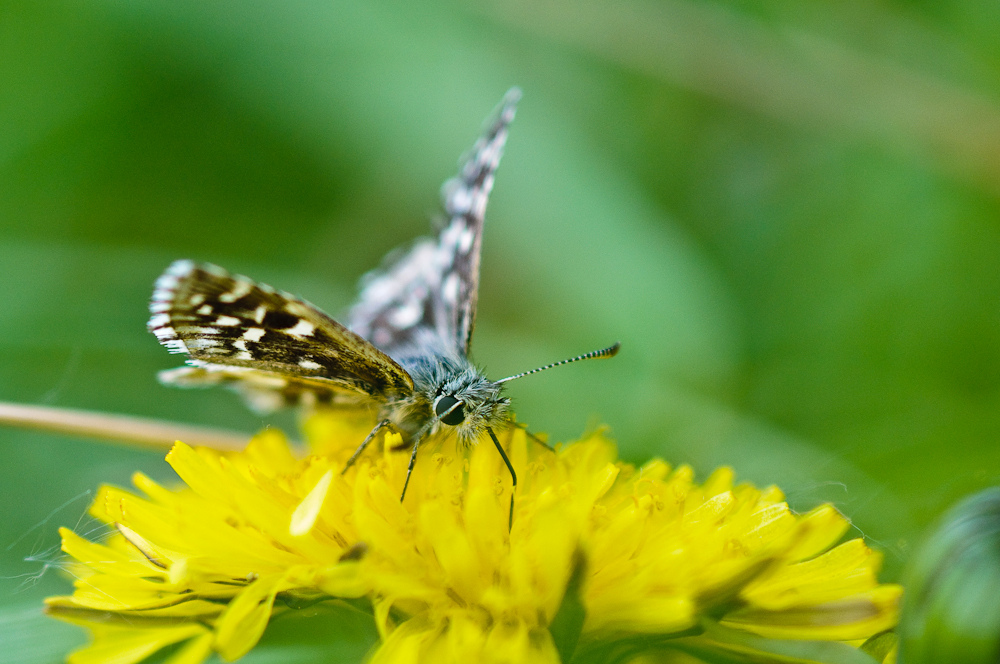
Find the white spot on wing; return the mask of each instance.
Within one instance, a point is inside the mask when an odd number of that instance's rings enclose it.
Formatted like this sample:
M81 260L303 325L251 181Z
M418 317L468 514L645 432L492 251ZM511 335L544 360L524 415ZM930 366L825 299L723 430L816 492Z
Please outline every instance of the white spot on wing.
M170 318L168 314L164 313L156 313L149 319L148 326L152 328L156 327L160 327L169 324Z
M238 325L242 322L239 318L225 315L220 315L216 320L214 324L221 326L234 326Z
M195 268L194 262L188 259L182 259L173 262L165 271L163 276L170 275L177 277L187 277Z
M255 310L253 316L254 320L259 324L262 324L268 310L268 308L264 305L259 305Z
M284 331L291 335L302 338L311 336L315 329L314 325L305 320L300 320L295 326Z
M434 241L424 240L415 245L407 256L385 273L371 273L363 279L364 284L355 313L362 319L373 316L376 310L380 309L399 297L407 285L423 281L433 286L436 281L433 269L438 262L438 247Z
M456 178L445 183L444 190L445 208L449 213L458 215L465 214L469 211L472 203L472 197L469 188L460 180Z
M318 370L323 368L321 364L307 359L303 359L298 362L299 366L305 369L312 370Z
M219 300L226 303L232 303L240 299L252 291L253 284L247 280L242 278L240 278L235 281L233 289L230 292L219 294Z
M461 253L467 253L472 246L475 236L475 232L473 228L466 227L463 231L459 238L458 248Z
M176 294L176 290L182 280L188 277L195 268L194 262L187 260L180 260L172 263L156 281L150 307L150 312L156 314L171 310Z
M258 342L266 333L265 329L257 328L249 328L243 333L242 338L249 341Z
M168 270L159 277L155 283L155 289L160 295L160 297L169 298L179 282L179 280L177 276Z
M395 327L401 329L405 329L411 327L419 321L421 317L423 309L420 302L416 299L411 299L395 309L391 311L388 317L389 322Z
M440 246L450 249L458 245L462 233L465 225L457 220L449 225L444 231L441 236L440 241Z
M204 304L197 309L197 313L201 315L207 315L211 314L213 310L212 306L208 304Z
M284 307L285 311L301 318L307 317L310 313L310 309L302 303L294 301L288 301Z
M453 305L457 302L459 293L460 279L458 275L453 272L446 278L442 288L442 296L445 301Z

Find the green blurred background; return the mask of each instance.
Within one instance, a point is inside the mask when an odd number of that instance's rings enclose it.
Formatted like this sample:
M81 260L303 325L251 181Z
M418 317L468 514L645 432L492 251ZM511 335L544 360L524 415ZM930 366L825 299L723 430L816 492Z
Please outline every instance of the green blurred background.
M653 455L693 465L702 477L718 464L733 465L742 479L782 485L798 510L831 500L886 557L885 578L895 580L924 527L959 496L997 481L1000 368L1000 7L994 2L584 1L230 2L89 0L0 4L0 399L142 415L253 431L270 422L293 428L294 418L260 419L228 392L186 392L159 387L154 372L179 364L144 329L153 279L175 258L205 259L302 295L333 313L349 306L357 278L393 248L427 231L443 183L503 93L515 83L525 91L489 209L474 359L496 377L622 340L618 358L568 367L510 384L519 418L563 441L602 421L610 425L625 459L640 462ZM56 568L57 525L76 526L99 482L126 484L135 469L170 480L161 454L42 434L0 429L0 661L53 662L83 637L76 629L38 617L40 598L69 588ZM302 635L270 635L251 661L323 661L333 651L355 660L374 637L364 622L312 630L337 645L302 646Z

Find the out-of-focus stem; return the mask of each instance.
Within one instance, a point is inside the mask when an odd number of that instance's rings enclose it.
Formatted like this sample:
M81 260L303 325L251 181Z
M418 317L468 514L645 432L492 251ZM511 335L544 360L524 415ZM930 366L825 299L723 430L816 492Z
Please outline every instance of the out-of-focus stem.
M0 402L0 425L4 425L67 434L164 450L169 449L176 441L180 440L190 445L208 447L220 450L242 450L250 439L250 435L232 431L122 415L6 402Z
M611 3L594 0L483 0L465 5L498 21L592 53L630 69L795 124L835 131L846 131L904 152L929 158L954 173L984 186L995 195L1000 195L1000 108L994 99L924 71L913 69L789 25L765 23L722 3L686 0L621 0ZM899 27L885 34L904 35Z

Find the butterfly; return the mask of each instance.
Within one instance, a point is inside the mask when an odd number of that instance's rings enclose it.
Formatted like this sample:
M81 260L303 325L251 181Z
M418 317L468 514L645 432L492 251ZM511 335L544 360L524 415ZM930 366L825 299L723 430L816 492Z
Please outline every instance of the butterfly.
M484 213L521 91L513 88L505 96L461 165L458 175L445 183L442 192L445 221L435 237L419 239L406 249L390 254L383 266L362 278L360 294L343 325L304 300L210 264L177 260L157 280L150 306L149 329L170 352L188 354L187 366L159 373L161 383L186 387L226 385L241 391L255 409L267 411L286 404L375 405L380 419L345 466L345 472L384 428L400 433L411 454L400 500L405 496L419 446L429 436L445 431L453 433L462 444L475 444L487 433L504 460L516 489L517 476L494 431L508 424L510 400L502 395L505 382L574 361L616 355L619 343L493 382L469 360L469 348L475 321Z

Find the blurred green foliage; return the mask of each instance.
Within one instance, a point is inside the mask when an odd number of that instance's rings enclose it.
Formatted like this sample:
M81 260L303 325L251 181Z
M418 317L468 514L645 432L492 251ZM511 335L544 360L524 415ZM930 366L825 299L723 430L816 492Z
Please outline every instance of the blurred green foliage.
M297 293L335 313L350 304L356 279L391 249L427 231L439 189L503 92L515 83L525 91L488 214L475 358L497 377L622 340L617 359L568 367L510 385L520 419L565 441L597 421L609 423L629 461L656 455L706 471L724 463L756 483L778 482L800 510L832 500L886 556L887 578L894 579L923 528L963 493L997 482L1000 368L1000 46L1000 12L994 2L787 2L783 0L568 2L561 0L377 2L1 1L0 14L0 399L120 412L255 431L265 424L228 393L171 391L156 385L155 371L177 365L144 329L151 283L173 258L205 259ZM69 588L56 567L57 525L77 526L94 487L103 480L126 485L134 469L169 480L161 455L54 436L2 430L0 472L5 504L0 532L0 647L17 662L55 662L81 637L74 629L36 616L40 597ZM355 631L345 652L362 653L373 635ZM278 645L251 656L290 662ZM295 428L289 415L267 421Z
M1000 587L1000 487L992 487L966 498L949 510L936 525L926 544L913 552L903 580L906 586L903 611L898 629L900 661L909 664L936 664L940 662L958 662L972 664L996 662L1000 644L1000 606L995 600Z

